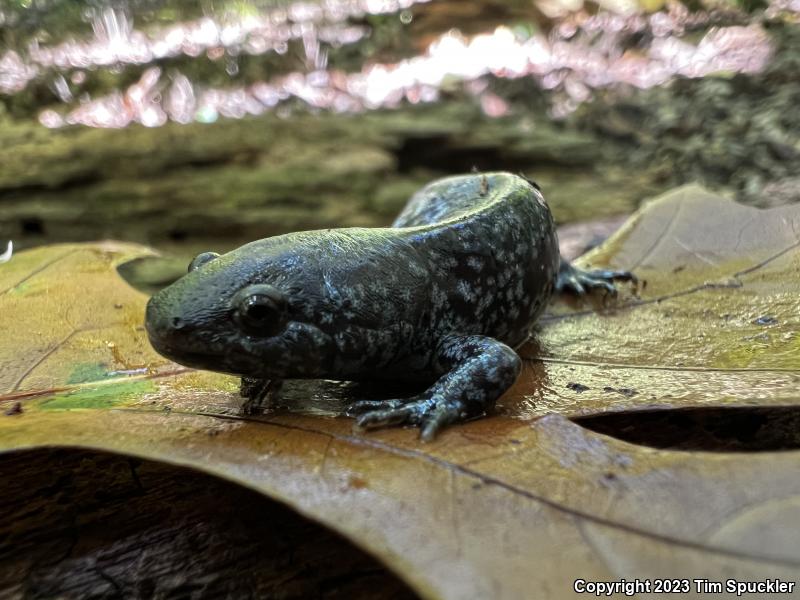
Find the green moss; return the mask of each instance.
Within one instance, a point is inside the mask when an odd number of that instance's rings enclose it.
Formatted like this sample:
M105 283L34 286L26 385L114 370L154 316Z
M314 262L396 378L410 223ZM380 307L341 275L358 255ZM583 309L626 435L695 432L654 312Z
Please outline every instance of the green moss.
M8 293L15 296L23 296L29 294L31 291L32 285L28 282L23 282L19 284L8 290Z
M74 367L67 380L67 384L74 384L100 380L106 377L107 371L106 365L102 363L87 363L77 365Z
M55 410L94 409L111 408L125 404L140 397L146 393L154 392L156 388L152 380L146 379L131 381L122 381L116 383L76 389L68 392L56 394L51 398L43 401L40 405L42 409Z

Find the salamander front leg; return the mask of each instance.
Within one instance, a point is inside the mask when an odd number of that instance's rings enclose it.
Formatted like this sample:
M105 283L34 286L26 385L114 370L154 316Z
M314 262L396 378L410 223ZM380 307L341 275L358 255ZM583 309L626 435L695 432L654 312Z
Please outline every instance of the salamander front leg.
M242 377L240 387L240 395L245 399L241 406L241 412L246 415L257 413L262 409L270 407L274 402L278 395L283 384L283 380L279 379L262 379Z
M412 398L377 401L359 401L347 407L345 414L357 417L357 426L367 428L374 428L394 425L411 424L421 428L420 436L425 441L432 440L438 430L448 424L484 414L515 381L521 368L521 361L518 355L508 346L491 338L482 336L447 336L438 344L434 367L445 374L423 393Z
M631 281L635 286L639 283L637 278L633 273L626 271L602 270L582 270L562 259L556 283L556 291L561 292L568 291L580 295L584 295L588 292L598 288L604 290L611 296L617 296L617 290L614 284L615 281Z

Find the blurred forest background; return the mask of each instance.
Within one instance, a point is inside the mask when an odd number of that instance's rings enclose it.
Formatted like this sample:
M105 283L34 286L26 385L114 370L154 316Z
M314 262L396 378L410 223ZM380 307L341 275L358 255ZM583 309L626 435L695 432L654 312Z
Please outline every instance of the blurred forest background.
M184 0L4 0L0 5L0 240L12 239L18 249L51 242L113 238L142 242L166 251L172 260L134 265L130 274L143 287L159 287L184 271L190 257L202 250L224 251L251 240L288 231L336 226L387 225L414 191L435 177L458 172L501 169L523 173L540 183L560 225L586 222L613 223L649 197L681 183L697 181L752 205L774 205L800 200L800 0L597 0L428 0L205 0L197 3Z

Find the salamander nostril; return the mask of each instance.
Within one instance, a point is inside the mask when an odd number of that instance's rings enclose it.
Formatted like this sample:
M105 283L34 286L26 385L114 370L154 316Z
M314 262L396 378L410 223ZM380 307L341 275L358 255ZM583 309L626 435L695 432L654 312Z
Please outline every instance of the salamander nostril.
M175 329L182 329L184 326L184 321L179 317L173 317L171 321L172 327Z

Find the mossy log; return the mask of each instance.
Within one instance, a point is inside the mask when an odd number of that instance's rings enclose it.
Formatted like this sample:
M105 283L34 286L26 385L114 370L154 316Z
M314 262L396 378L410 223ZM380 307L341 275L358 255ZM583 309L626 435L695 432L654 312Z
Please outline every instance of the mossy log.
M650 176L609 168L611 146L600 149L596 137L567 130L553 123L527 118L488 120L471 104L454 103L359 115L298 115L287 118L270 115L240 121L228 120L213 124L169 125L154 130L135 126L122 130L67 129L51 131L34 124L0 123L0 239L13 239L19 248L51 242L89 240L110 237L192 252L202 248L225 249L253 239L295 230L340 226L378 226L388 224L414 190L438 176L472 169L521 171L541 183L560 223L630 212L642 198L659 189Z

